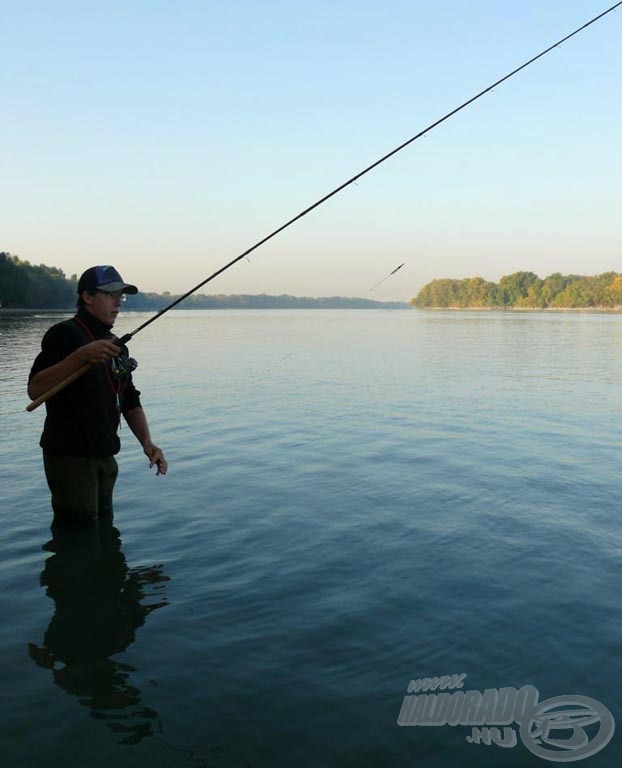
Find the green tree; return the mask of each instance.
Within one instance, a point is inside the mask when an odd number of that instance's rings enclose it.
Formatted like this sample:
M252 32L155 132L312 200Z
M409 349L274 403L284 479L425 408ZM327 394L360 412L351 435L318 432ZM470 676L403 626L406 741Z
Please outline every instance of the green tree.
M68 281L60 269L43 265L33 266L28 262L3 251L0 255L0 301L4 307L37 308L67 308L73 305L75 301L75 281Z
M616 275L611 282L605 289L605 298L608 306L622 306L622 275Z
M497 292L497 299L500 306L512 306L525 307L536 306L533 302L535 298L537 287L530 293L530 289L540 282L539 277L532 272L520 271L501 278L498 285Z
M425 285L410 303L417 307L479 307L532 308L589 308L622 306L622 276L612 271L594 276L564 275L555 272L542 280L531 272L517 272L500 279L499 284L484 281L481 277L467 278L461 281L449 279L435 280Z

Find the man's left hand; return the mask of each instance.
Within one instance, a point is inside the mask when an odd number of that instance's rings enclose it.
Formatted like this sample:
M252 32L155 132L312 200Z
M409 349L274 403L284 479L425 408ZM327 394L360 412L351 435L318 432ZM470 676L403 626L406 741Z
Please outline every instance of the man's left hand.
M156 475L166 475L168 467L168 463L164 457L163 453L159 447L152 443L148 443L144 445L144 451L149 460L149 469L155 465L157 469Z

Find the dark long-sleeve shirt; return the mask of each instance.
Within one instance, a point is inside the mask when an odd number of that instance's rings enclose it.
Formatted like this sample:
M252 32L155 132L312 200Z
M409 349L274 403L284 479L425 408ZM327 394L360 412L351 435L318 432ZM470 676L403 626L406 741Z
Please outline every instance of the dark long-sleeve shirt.
M110 363L96 365L46 402L47 413L40 444L45 453L79 456L110 456L119 452L120 442L117 433L120 413L126 413L130 410L141 405L139 392L134 386L130 372L118 378L111 373ZM31 370L29 380L40 371L58 363L78 348L95 340L112 338L111 329L84 309L80 309L75 317L52 326L43 337L41 351L35 360ZM120 399L117 407L117 391Z

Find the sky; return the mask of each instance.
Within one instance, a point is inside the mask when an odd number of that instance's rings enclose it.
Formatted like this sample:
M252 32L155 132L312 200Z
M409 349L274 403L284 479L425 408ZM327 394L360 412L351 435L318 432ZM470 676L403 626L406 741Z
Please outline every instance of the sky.
M74 0L0 0L0 250L76 274L93 264L112 264L143 291L185 292L349 178L528 59L615 3L611 0L528 0L513 4L490 0L313 0ZM622 6L382 164L200 290L217 294L290 294L300 296L358 296L381 300L407 300L432 278L481 276L490 281L519 270L587 274L622 270L619 203L622 174ZM369 289L402 262L406 266L373 291Z

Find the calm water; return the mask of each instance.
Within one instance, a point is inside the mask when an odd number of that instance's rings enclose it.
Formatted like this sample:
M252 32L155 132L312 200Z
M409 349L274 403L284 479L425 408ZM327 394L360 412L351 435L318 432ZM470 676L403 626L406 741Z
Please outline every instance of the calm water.
M576 765L618 766L622 757L621 566L622 453L621 448L622 315L316 311L172 312L136 337L130 349L139 362L136 378L155 436L171 463L168 477L154 477L127 427L123 431L114 525L78 539L51 541L49 503L38 446L44 411L26 414L25 379L44 330L61 316L0 317L1 386L0 509L3 534L0 649L4 664L1 724L3 766L245 766L264 767L547 766L519 741L513 750L467 742L471 727L398 727L397 718L411 678L467 673L464 690L535 685L542 700L565 694L589 696L604 704L618 721L618 731L607 748ZM133 330L146 316L127 314L116 330Z

